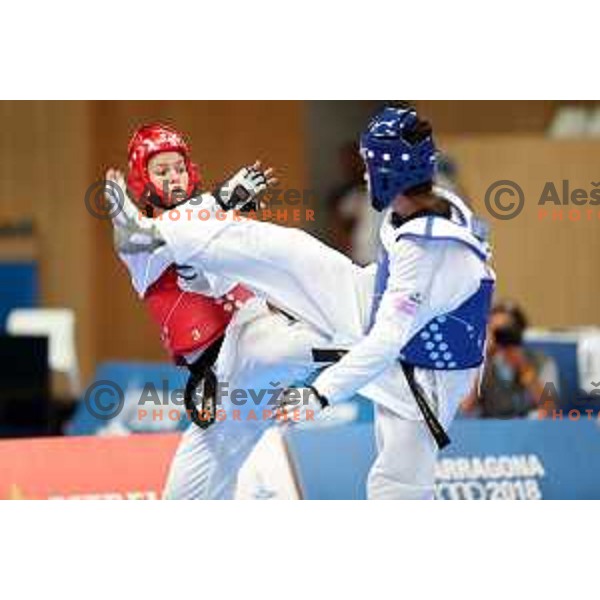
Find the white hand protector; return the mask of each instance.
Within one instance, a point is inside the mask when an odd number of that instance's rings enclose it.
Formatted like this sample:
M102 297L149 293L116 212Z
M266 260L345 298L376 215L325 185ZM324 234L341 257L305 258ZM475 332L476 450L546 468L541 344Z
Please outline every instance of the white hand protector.
M115 214L112 219L114 228L114 242L117 252L121 254L133 254L151 252L165 243L155 225L150 218L144 217L128 196L124 179L121 174L116 174L112 180L108 180L105 189L105 197L108 205L115 208ZM116 187L117 185L120 189L120 194Z
M240 209L253 202L267 189L269 184L266 173L252 165L241 169L232 177L220 186L213 194L220 206L225 210Z
M328 400L317 392L312 386L297 388L287 388L282 392L276 412L276 419L283 420L288 423L311 422L330 406ZM282 419L283 414L286 418Z

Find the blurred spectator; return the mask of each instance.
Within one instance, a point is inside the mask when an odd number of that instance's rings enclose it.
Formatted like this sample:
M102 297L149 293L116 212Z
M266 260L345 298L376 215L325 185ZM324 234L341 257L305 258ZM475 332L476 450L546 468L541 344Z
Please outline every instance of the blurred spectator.
M333 237L332 242L335 247L351 257L356 263L364 266L376 260L378 244L378 236L382 215L371 208L364 177L364 165L359 153L358 145L354 142L348 142L341 147L339 155L344 182L330 193L328 202L330 221L329 227Z
M559 387L557 367L553 360L540 352L533 351L523 346L523 338L527 325L527 319L522 309L514 302L502 302L493 307L490 320L486 363L480 389L474 388L463 402L461 408L463 413L488 418L498 418L503 419L533 416L544 419L551 413L557 401Z

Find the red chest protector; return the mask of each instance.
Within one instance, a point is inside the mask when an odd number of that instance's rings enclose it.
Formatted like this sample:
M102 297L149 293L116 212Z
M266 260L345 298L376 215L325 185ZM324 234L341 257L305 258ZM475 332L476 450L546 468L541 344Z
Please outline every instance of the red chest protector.
M184 292L177 286L177 275L174 266L170 266L146 292L144 301L153 319L161 327L161 339L168 352L176 359L207 347L222 336L235 310L246 300L252 296L251 292L238 285L224 298L212 298L196 293Z

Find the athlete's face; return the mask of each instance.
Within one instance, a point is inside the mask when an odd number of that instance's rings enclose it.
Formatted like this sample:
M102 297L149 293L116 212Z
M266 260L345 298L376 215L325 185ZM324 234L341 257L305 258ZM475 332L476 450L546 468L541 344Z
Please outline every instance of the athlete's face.
M170 205L185 198L189 180L189 176L183 156L177 152L164 152L156 155L151 158L148 163L148 173L150 181L157 189L162 191L164 196L163 200L166 205Z

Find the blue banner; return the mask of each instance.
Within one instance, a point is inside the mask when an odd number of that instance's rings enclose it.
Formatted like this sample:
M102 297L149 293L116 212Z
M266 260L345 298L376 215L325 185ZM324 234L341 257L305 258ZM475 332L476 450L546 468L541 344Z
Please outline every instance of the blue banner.
M436 498L441 499L600 499L600 427L595 420L570 421L566 419L553 421L512 420L508 421L482 420L455 421L450 433L453 443L441 453L436 470ZM304 499L365 499L365 481L375 454L372 425L364 423L355 423L320 429L296 429L289 433L287 441Z

